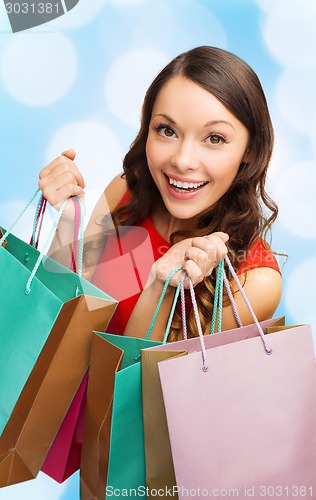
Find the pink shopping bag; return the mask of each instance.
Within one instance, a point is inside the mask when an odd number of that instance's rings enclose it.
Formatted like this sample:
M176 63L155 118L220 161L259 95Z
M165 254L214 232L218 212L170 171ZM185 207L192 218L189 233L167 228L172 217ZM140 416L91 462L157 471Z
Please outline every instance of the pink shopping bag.
M259 498L263 496L291 498L300 494L310 498L316 498L316 371L311 326L304 325L265 335L266 326L261 331L259 323L215 335L176 343L188 351L188 355L167 360L158 364L167 420L179 499L187 498L188 492L204 491L204 496L219 495Z
M43 472L58 482L61 483L67 479L80 468L80 463L83 438L84 417L86 404L86 399L88 379L88 371L82 381L61 425L52 445L41 468Z
M84 418L86 405L86 400L88 380L88 372L86 372L73 399L42 466L40 470L61 484L79 469L80 465L83 437ZM71 270L77 273L77 264L78 244L81 220L80 207L77 199L73 198L75 213L74 228L73 245L71 257ZM39 204L38 211L36 215L36 222L31 240L31 244L33 243L37 246L43 219L46 207L46 199L42 197Z

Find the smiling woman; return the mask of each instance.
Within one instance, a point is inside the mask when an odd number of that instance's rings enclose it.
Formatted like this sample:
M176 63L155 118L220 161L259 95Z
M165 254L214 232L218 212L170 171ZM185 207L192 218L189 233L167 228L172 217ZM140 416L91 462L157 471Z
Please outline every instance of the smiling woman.
M201 322L205 332L209 332L214 296L214 270L227 253L244 282L244 288L260 321L272 316L280 300L281 288L281 276L275 259L264 239L277 215L277 206L265 192L265 180L273 146L273 131L265 96L257 76L247 64L233 54L218 48L202 46L177 56L158 75L149 87L144 100L140 130L123 162L124 173L113 180L97 204L86 230L85 273L95 284L117 299L118 288L127 288L136 275L137 287L121 300L112 324L113 332L143 338L147 332L156 304L169 273L181 264L196 287ZM57 205L72 195L84 195L84 179L74 163L75 151L69 150L41 170L39 185L50 204ZM70 208L62 219L50 253L65 264L69 256L67 237L71 232L73 214ZM171 281L151 338L161 340L179 275L176 274ZM176 340L182 337L180 313L176 310L168 340ZM236 327L233 310L228 304L223 310L223 329ZM244 325L252 321L237 291L235 297ZM188 321L189 337L197 334L192 311ZM148 257L144 234L149 236L152 248L152 257ZM131 265L127 274L126 259L128 255ZM108 231L113 219L116 230Z
M158 188L169 214L171 233L163 236L169 240L172 231L196 228L195 217L209 212L215 204L227 191L237 174L240 164L246 159L249 136L247 129L221 102L201 86L180 75L172 78L162 88L154 104L146 146L148 166L153 179Z

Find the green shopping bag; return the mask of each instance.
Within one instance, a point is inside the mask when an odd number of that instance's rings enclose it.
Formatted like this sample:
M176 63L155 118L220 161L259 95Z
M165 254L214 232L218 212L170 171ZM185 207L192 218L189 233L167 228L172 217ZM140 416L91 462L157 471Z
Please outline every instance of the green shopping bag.
M80 383L88 367L92 330L98 328L105 329L116 307L116 302L109 296L73 272L44 255L45 247L41 252L3 229L4 234L0 241L0 302L1 306L0 351L0 487L35 477L39 470ZM51 233L54 231L62 212L61 208ZM33 197L23 211L30 205Z
M124 498L124 490L134 489L138 494L135 498L143 498L146 490L146 480L142 402L142 390L140 356L140 350L160 345L166 341L180 289L177 288L163 342L151 341L149 337L152 330L171 276L181 268L177 268L169 277L160 298L146 339L120 336L104 333L94 332L91 349L89 378L83 449L80 470L81 500L101 499L114 494L116 498Z

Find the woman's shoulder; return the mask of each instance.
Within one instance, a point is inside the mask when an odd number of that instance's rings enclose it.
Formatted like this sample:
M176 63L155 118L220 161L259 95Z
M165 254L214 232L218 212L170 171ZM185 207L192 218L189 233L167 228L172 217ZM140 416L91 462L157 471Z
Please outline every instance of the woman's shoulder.
M266 241L258 237L251 246L249 250L245 256L242 255L238 269L238 275L254 269L263 268L270 268L275 270L281 273L278 263L276 259L275 255Z
M122 201L129 193L126 181L122 176L122 174L117 174L119 175L115 176L108 186L104 189L104 195L108 205L110 211L112 212Z

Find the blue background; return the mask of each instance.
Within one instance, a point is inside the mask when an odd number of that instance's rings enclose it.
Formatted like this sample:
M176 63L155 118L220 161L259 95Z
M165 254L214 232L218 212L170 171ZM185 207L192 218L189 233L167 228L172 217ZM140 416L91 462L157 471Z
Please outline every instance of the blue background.
M276 133L276 145L268 180L269 193L279 203L280 215L274 227L272 245L275 251L288 254L289 258L283 269L284 286L282 300L277 314L285 314L289 324L310 322L315 330L316 321L313 273L316 267L315 243L316 239L316 181L316 95L316 4L308 0L97 0L81 0L74 9L59 19L28 31L12 34L4 6L0 2L0 104L1 116L0 177L1 181L0 220L2 226L8 227L35 190L40 169L64 150L73 147L77 152L77 163L86 180L88 213L106 185L120 171L122 159L138 130L140 109L145 90L158 71L174 56L197 45L214 45L227 49L245 59L257 72L266 93ZM35 480L0 490L0 499L49 500L78 498L79 479L77 474L60 486L42 473ZM32 212L14 230L20 237L28 239L30 235Z

